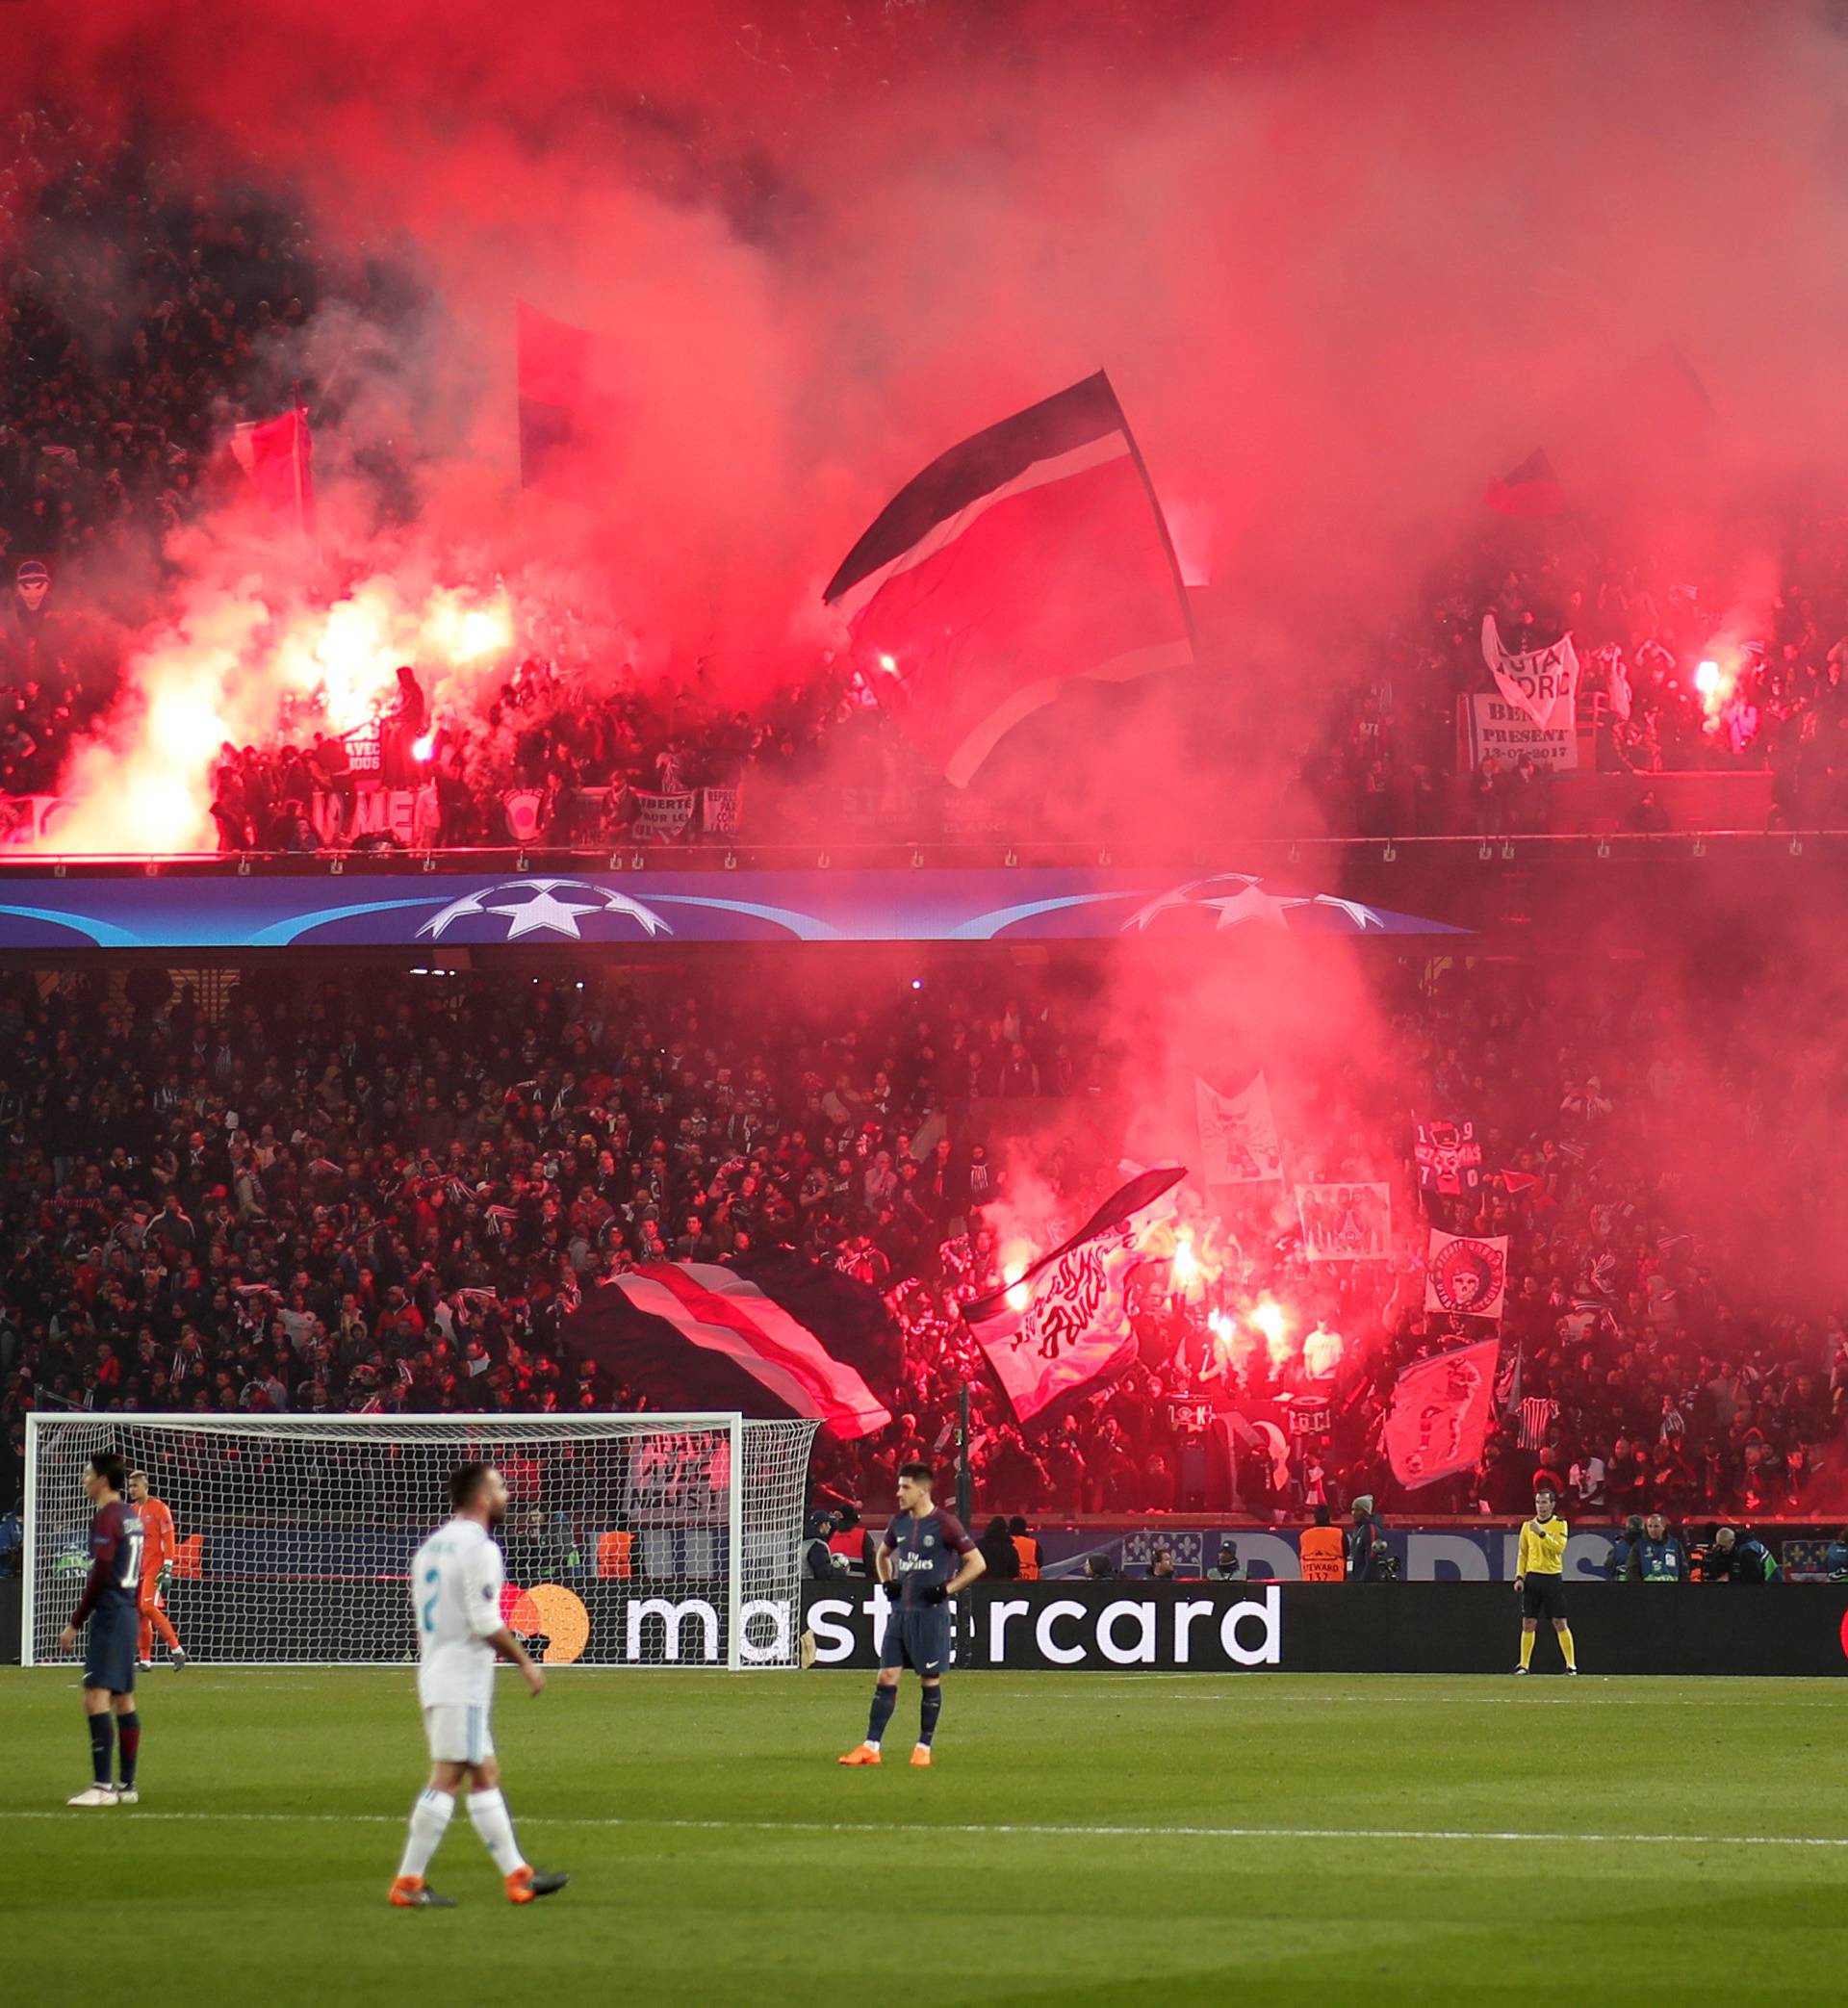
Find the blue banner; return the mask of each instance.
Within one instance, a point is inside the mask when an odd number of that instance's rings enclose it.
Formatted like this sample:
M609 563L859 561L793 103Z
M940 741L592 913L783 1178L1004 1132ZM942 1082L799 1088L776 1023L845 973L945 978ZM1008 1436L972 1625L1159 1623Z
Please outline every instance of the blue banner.
M1064 867L1032 869L677 871L672 869L528 876L344 870L273 875L99 873L0 877L0 949L262 949L299 945L430 947L768 941L907 941L1215 939L1247 925L1353 937L1460 934L1449 924L1340 897L1277 888L1244 873L1185 880L1155 872Z

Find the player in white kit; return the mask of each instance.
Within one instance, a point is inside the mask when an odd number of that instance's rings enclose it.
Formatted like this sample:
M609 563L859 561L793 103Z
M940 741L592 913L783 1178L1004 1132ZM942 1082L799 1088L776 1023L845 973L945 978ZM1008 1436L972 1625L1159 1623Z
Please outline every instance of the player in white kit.
M418 1683L432 1763L428 1785L412 1810L407 1843L389 1899L395 1907L453 1907L454 1899L437 1895L426 1887L424 1874L453 1815L456 1789L467 1782L470 1821L503 1875L508 1900L526 1904L565 1887L567 1875L537 1872L522 1857L500 1785L490 1723L497 1653L515 1662L535 1697L544 1687L544 1676L501 1617L502 1556L489 1531L503 1519L508 1497L501 1474L491 1465L465 1462L453 1472L449 1485L453 1516L424 1542L412 1563L410 1585L421 1654Z

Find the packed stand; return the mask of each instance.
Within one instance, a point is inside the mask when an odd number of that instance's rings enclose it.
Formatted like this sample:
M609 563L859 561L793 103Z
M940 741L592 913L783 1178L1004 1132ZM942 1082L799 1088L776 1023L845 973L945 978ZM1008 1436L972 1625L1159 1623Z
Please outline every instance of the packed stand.
M534 979L399 980L377 991L248 975L217 1018L164 973L139 968L116 982L8 980L0 993L0 1200L8 1248L0 1314L10 1486L30 1403L267 1412L620 1409L635 1397L569 1368L557 1327L584 1291L629 1265L791 1244L885 1292L906 1337L896 1422L877 1438L819 1450L819 1484L882 1501L903 1454L943 1454L969 1387L978 1498L985 1509L1075 1512L1200 1509L1228 1501L1262 1519L1370 1493L1425 1513L1520 1510L1536 1468L1553 1469L1582 1511L1799 1514L1838 1504L1848 1337L1827 1304L1764 1311L1715 1281L1738 1263L1687 1231L1661 1159L1686 1084L1676 1064L1637 1065L1617 999L1585 984L1476 980L1400 999L1397 1079L1338 1078L1278 1102L1298 1178L1390 1183L1396 1233L1392 1260L1307 1262L1293 1209L1272 1186L1194 1199L1149 1233L1128 1302L1138 1359L1116 1383L1017 1426L957 1311L958 1300L1000 1282L1026 1159L983 1119L1095 1097L1103 1060L1089 986L1068 976L1025 998L974 979L839 1008L792 995L779 1010L723 979L680 973L632 992ZM1422 1309L1421 1217L1401 1112L1414 1096L1491 1107L1480 1192L1430 1202L1446 1226L1512 1236L1502 1417L1476 1474L1402 1496L1380 1450L1379 1426L1397 1372L1460 1335ZM1067 1142L1031 1154L1032 1186L1070 1221L1121 1174L1117 1162ZM1253 1339L1252 1307L1267 1300L1287 1314L1275 1346ZM1557 1072L1510 1067L1508 1054L1557 1051ZM1308 1428L1256 1427L1296 1411Z

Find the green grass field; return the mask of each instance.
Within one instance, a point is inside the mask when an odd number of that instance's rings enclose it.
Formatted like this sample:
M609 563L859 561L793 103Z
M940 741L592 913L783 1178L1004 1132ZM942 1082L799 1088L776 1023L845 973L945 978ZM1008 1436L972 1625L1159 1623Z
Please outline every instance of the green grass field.
M1840 1686L1820 1682L972 1675L949 1682L937 1768L909 1767L916 1690L908 1683L881 1770L844 1771L833 1760L861 1733L870 1676L558 1672L537 1701L503 1677L496 1722L508 1796L529 1857L575 1875L563 1895L523 1910L505 1905L483 1849L458 1815L429 1878L462 1904L454 1913L394 1913L383 1901L424 1760L407 1671L193 1670L144 1680L141 1807L66 1812L89 1769L76 1688L68 1671L0 1672L0 1999L33 2005L106 1988L152 2002L929 2000L935 2002L1607 2000L1840 1999L1848 1968L1848 1835Z

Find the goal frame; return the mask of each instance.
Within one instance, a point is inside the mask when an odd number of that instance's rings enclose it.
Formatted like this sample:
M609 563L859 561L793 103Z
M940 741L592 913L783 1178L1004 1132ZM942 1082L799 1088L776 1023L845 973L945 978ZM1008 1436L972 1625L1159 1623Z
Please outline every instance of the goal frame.
M381 1435L417 1436L420 1424L439 1442L438 1429L475 1427L486 1436L517 1439L533 1426L567 1426L556 1433L592 1436L597 1423L641 1424L650 1429L725 1431L729 1446L731 1480L727 1489L726 1671L741 1671L753 1664L743 1657L744 1444L747 1420L740 1411L576 1411L568 1415L458 1411L422 1415L339 1413L253 1417L210 1412L70 1409L26 1413L21 1665L63 1663L39 1660L35 1649L39 1599L38 1496L42 1447L53 1431L79 1427L130 1429L159 1428L207 1433L310 1438L321 1429L374 1430ZM806 1462L815 1432L811 1429L804 1454Z

